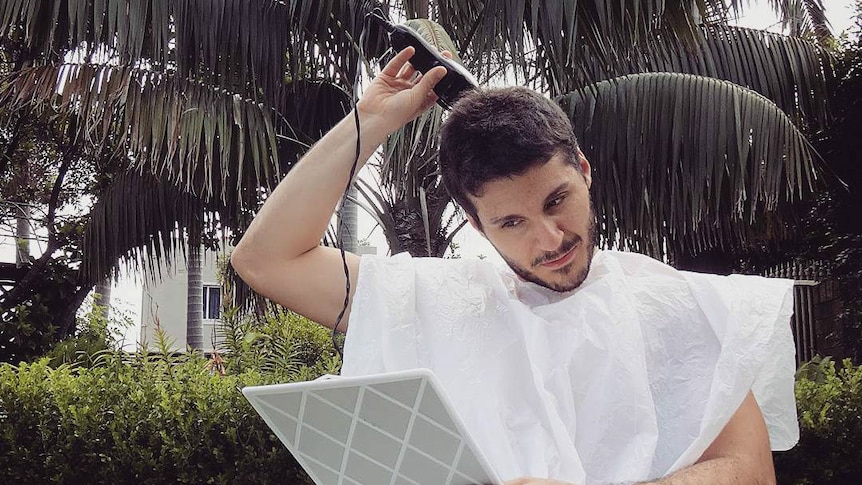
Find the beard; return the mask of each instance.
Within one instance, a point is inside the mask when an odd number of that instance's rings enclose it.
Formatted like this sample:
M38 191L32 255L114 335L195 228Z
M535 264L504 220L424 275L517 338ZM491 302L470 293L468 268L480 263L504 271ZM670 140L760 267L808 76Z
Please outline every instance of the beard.
M498 250L501 256L514 273L522 279L558 292L568 292L580 287L589 274L591 263L597 243L596 221L592 206L592 201L590 201L588 231L586 245L586 264L580 269L575 267L577 260L573 261L567 265L553 270L554 273L571 277L561 282L544 280L534 272L514 262ZM542 263L558 259L580 244L584 243L583 238L573 233L562 242L559 249L544 254L534 259L531 264L532 268L539 267Z

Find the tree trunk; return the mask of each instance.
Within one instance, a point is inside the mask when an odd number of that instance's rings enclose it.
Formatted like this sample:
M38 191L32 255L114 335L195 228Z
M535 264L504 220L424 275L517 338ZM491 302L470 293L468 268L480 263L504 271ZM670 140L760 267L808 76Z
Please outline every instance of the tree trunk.
M84 285L77 290L70 300L62 314L58 319L60 327L57 334L57 340L60 341L76 334L76 315L78 310L86 297L92 289L92 286Z
M13 286L11 290L0 297L0 304L8 308L16 305L28 297L32 288L48 264L54 252L59 249L59 245L54 224L59 201L59 197L64 179L70 167L72 159L72 149L64 149L63 156L48 204L48 211L46 219L46 227L48 231L48 237L45 252L31 267L25 276ZM74 119L70 123L69 127L70 139L75 132L77 124Z
M190 224L187 259L187 320L186 337L187 345L191 350L198 351L203 350L203 296L200 229L199 224Z
M107 277L97 283L95 287L94 304L102 307L102 314L106 320L109 317L111 301L112 282L109 276Z
M16 219L17 224L16 231L16 267L20 267L25 264L29 263L30 251L30 206L23 203L17 209L18 213Z
M29 269L22 279L15 284L12 289L0 297L0 304L7 308L10 308L20 303L30 296L32 289L35 285L50 261L53 254L58 248L58 244L54 235L49 233L49 237L46 246L46 251L34 263Z
M344 199L344 204L339 213L338 228L338 237L341 244L346 252L356 253L358 248L358 225L357 220L358 212L357 205L352 201L357 199L359 193L353 183L348 191L348 196L351 200Z

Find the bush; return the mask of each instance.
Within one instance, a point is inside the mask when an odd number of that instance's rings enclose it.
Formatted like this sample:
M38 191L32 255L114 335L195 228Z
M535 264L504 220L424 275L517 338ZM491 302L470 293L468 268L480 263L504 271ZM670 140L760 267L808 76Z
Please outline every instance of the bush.
M333 347L330 331L300 315L284 309L268 313L260 318L245 317L239 318L237 308L223 308L222 325L223 342L218 350L225 358L226 372L231 373L240 373L251 369L266 373L277 372L285 374L290 380L308 380L324 374L338 374L341 362Z
M234 376L220 376L207 371L208 361L198 356L169 362L140 355L129 361L123 361L120 354L102 354L100 365L90 368L63 365L51 369L47 359L17 367L6 365L0 366L0 473L3 483L110 483L123 484L214 483L300 484L310 483L289 453L239 392L243 386L273 382L267 376L253 371Z
M100 354L108 352L121 346L122 329L132 325L131 318L115 309L111 313L109 318L107 308L96 304L91 296L87 298L83 306L90 308L84 314L77 318L75 335L59 342L43 356L49 357L49 366L56 367L64 364L89 367L95 365L95 360Z
M229 320L226 346L209 360L196 353L176 354L171 351L172 345L162 332L156 332L156 352L134 354L105 350L106 335L100 320L90 320L89 332L59 345L46 357L32 364L0 365L0 483L100 483L133 484L198 483L312 484L309 478L239 391L244 386L313 379L325 373L337 373L341 362L332 349L328 331L294 313L282 312L265 317L261 323L237 319Z
M835 363L828 358L822 359L818 358L802 366L797 373L796 394L801 434L799 444L790 451L774 454L778 483L792 485L838 485L862 483L862 430L862 366L855 366L848 360L843 361L840 369L836 369Z
M16 364L23 361L29 362L34 360L45 353L64 337L61 333L62 322L57 321L59 315L63 314L78 289L76 271L70 267L68 257L60 256L51 260L24 297L23 301L16 303L0 299L0 362Z

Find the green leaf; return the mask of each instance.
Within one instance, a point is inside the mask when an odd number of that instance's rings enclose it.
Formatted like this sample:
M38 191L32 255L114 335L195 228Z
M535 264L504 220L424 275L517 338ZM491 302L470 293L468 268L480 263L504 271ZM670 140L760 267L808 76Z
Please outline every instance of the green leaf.
M813 188L804 182L818 178L817 156L788 116L769 100L752 91L725 81L682 74L656 73L627 76L599 83L583 91L561 97L557 100L570 116L583 151L594 164L593 195L601 234L608 245L627 247L660 256L667 247L667 254L695 253L720 245L735 247L751 243L758 238L759 225L782 208L788 208L802 196L807 197ZM789 231L776 237L790 238L794 235ZM645 204L655 205L656 210L646 210Z

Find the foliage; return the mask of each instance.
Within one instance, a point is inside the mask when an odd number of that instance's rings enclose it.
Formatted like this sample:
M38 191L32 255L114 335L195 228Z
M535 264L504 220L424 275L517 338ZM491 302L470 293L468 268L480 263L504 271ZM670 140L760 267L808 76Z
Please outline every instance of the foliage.
M592 194L600 235L607 246L620 246L658 258L665 256L674 261L679 254L695 254L716 245L729 250L744 247L763 237L764 229L754 224L774 217L814 189L818 174L807 140L787 115L766 97L731 82L708 77L674 73L647 73L619 77L557 99L569 114L584 153L595 157ZM770 239L788 238L773 229Z
M140 356L128 364L119 355L107 355L101 365L89 369L64 365L52 370L46 359L17 367L0 365L0 467L7 483L132 483L151 484L174 483L258 483L262 484L307 483L294 460L240 393L240 387L273 382L270 378L254 371L230 377L206 373L206 360L197 356L176 364Z
M834 122L817 139L815 145L824 158L828 167L827 178L840 181L818 192L816 198L807 205L808 213L800 220L799 229L804 236L799 247L785 248L785 254L798 254L800 258L820 262L828 269L828 276L840 285L841 312L837 319L838 336L846 353L855 362L862 362L862 220L859 216L859 209L862 205L862 139L859 135L859 128L862 124L862 1L857 1L855 19L849 35L843 36L836 51L835 74L836 80L832 95L834 110Z
M49 360L49 365L55 368L65 364L73 366L92 367L98 364L101 355L112 351L122 346L121 338L123 329L134 324L128 315L119 314L118 308L109 313L107 308L96 304L94 297L89 297L83 306L90 308L83 316L78 318L76 334L59 342L45 355Z
M820 126L824 112L824 78L830 70L827 59L810 43L780 36L744 32L724 25L743 2L718 0L654 0L633 2L573 1L490 2L481 0L409 1L404 0L319 2L174 0L162 2L127 2L123 0L9 0L0 4L1 126L29 115L59 122L70 152L84 154L99 178L81 247L79 291L115 271L120 261L138 266L142 260L158 268L187 244L181 235L206 213L205 233L221 226L239 237L268 192L305 150L346 113L363 52L370 64L384 61L388 55L379 31L362 35L366 13L380 5L394 18L426 17L440 23L472 72L485 84L503 66L512 66L518 80L556 96L620 75L649 71L679 71L731 80L769 96L802 125ZM433 151L435 119L411 125L394 157L382 159L380 179L394 180L393 190L365 197L367 205L378 209L391 246L424 255L442 255L463 220L443 217L449 200L438 179ZM784 21L799 34L823 39L823 5L813 0L800 9L796 2L771 2ZM637 114L617 117L617 129L644 113L639 103L630 103ZM673 198L649 203L683 207L685 202L678 191ZM667 226L646 226L634 230L668 234ZM248 287L238 287L235 295L249 296ZM67 305L81 303L79 292ZM700 238L715 246L715 237Z
M828 271L828 277L838 282L841 308L836 318L835 334L829 337L840 342L843 351L841 355L849 357L854 361L862 360L862 229L852 227L859 223L851 220L858 218L858 212L862 199L855 202L861 196L849 192L862 190L862 178L856 178L849 191L837 189L821 192L811 207L811 211L802 221L801 227L805 234L804 244L800 252L803 258L823 262ZM837 157L833 160L841 162Z
M112 165L117 168L93 192L96 204L84 240L82 277L95 282L114 271L119 260L136 265L143 257L159 266L185 244L162 243L190 226L203 209L224 228L243 228L262 194L261 188L272 188L300 153L345 113L345 92L329 88L335 76L348 86L357 61L342 63L336 76L315 55L318 45L345 50L353 47L353 36L343 42L322 39L331 28L352 32L357 27L347 18L356 12L357 5L333 6L340 18L332 18L292 4L230 0L214 7L208 2L185 0L128 5L124 0L54 0L37 2L17 0L0 4L0 40L5 68L0 91L9 118L31 114L41 117L79 120L70 132L75 150L99 154L91 161L99 174ZM132 221L121 230L107 230L113 223Z
M336 352L329 330L314 322L269 300L261 299L254 314L243 313L243 309L234 305L230 296L236 289L232 282L229 258L219 258L217 277L222 286L221 325L218 329L218 345L214 342L217 352L224 356L226 372L240 373L248 370L286 372L288 377L306 380L325 374L338 374L341 366L340 356Z
M774 454L778 483L791 485L842 485L857 482L862 475L862 449L858 446L862 438L862 366L854 366L849 359L844 360L839 368L828 358L817 358L799 368L797 375L796 395L801 435L799 444L791 451Z
M73 299L78 289L75 270L69 267L68 262L69 258L61 257L49 262L42 276L33 287L29 298L9 308L0 307L0 362L12 363L16 364L23 361L29 361L41 355L62 339L61 326L58 316L66 310L69 300Z
M332 351L327 330L293 313L283 312L266 315L259 325L247 319L232 322L223 351L208 360L198 353L173 354L171 342L161 330L156 332L155 353L139 352L133 355L103 349L100 345L112 339L98 306L89 318L89 327L75 339L55 348L50 357L18 366L0 365L0 470L8 483L210 483L311 484L302 470L238 390L245 386L313 379L323 374L337 372L340 362Z
M74 315L86 292L78 277L84 221L79 215L94 182L94 174L85 161L93 154L70 149L69 131L76 123L72 117L39 115L26 110L12 112L4 107L0 112L0 185L0 224L4 229L19 216L29 224L29 234L19 234L16 226L14 236L25 249L23 254L29 254L29 239L37 239L44 253L37 258L24 259L19 269L0 262L0 282L14 282L12 287L0 292L0 333L0 362L16 362L33 358L74 329ZM47 238L38 235L35 228L46 228ZM10 53L0 48L0 57ZM11 231L1 236L12 236Z
M855 7L855 21L850 35L843 38L836 68L836 76L839 80L835 95L837 109L835 125L821 145L834 172L847 186L846 190L836 189L828 193L828 201L823 201L822 212L812 214L815 218L821 215L829 218L824 225L824 236L815 247L822 254L833 261L832 275L840 282L843 306L840 321L844 332L843 339L849 347L850 354L856 363L862 361L862 220L858 212L862 204L862 140L859 136L859 128L862 124L862 1L857 0Z
M337 374L340 367L340 361L333 347L329 331L304 317L293 312L278 308L266 313L262 317L252 316L241 317L237 308L230 307L223 310L222 317L222 327L223 341L218 351L224 358L226 372L230 374L240 373L252 370L265 373L281 373L291 378L313 374Z
M761 89L785 100L787 111L802 109L814 117L822 112L819 56L809 45L774 36L767 39L722 28L708 33L696 26L702 21L714 27L736 14L741 3L721 0L622 2L610 8L604 1L490 2L483 0L295 2L229 0L215 4L194 0L134 4L131 8L123 1L9 0L0 7L0 38L11 53L0 96L10 111L73 114L81 119L75 130L81 143L105 148L105 159L120 154L127 185L151 186L150 173L172 190L196 195L224 226L242 233L263 195L307 148L347 112L362 52L370 63L382 61L388 56L380 32L372 30L361 36L367 12L379 5L394 18L426 17L442 25L471 71L486 83L501 66L512 67L520 80L556 96L611 77L647 70L677 70L720 77ZM92 222L84 249L87 273L94 281L110 271L119 258L171 255L174 247L149 243L187 225L184 206L173 212L143 211L129 191L105 188L98 193L101 206L110 208L111 216ZM387 227L389 241L397 241L398 230L409 236L406 243L418 254L443 254L450 235L461 225L441 217L448 200L435 178L435 161L425 149L412 161L402 156L382 161L389 171L380 178L406 182L407 192L390 194L388 204L404 224ZM772 5L789 23L807 19L816 29L823 9L814 1L799 13L784 1ZM426 147L436 138L417 125L404 148ZM121 231L105 231L106 221L140 220L148 221Z
M225 352L226 373L217 372L212 363L198 354L174 355L162 333L157 354L100 352L83 362L90 367L66 363L54 366L47 358L17 366L0 364L0 469L9 483L255 483L311 484L303 472L238 391L243 386L312 379L333 369L326 331L301 318L282 314L262 325L269 336L286 335L279 325L291 325L295 346L309 348L306 359L288 379L283 372L261 372L246 361L244 370L234 374L236 354ZM845 360L839 368L830 359L817 359L801 367L797 375L796 394L802 438L794 450L774 454L778 483L800 485L853 483L862 472L862 453L857 445L862 436L862 367Z

